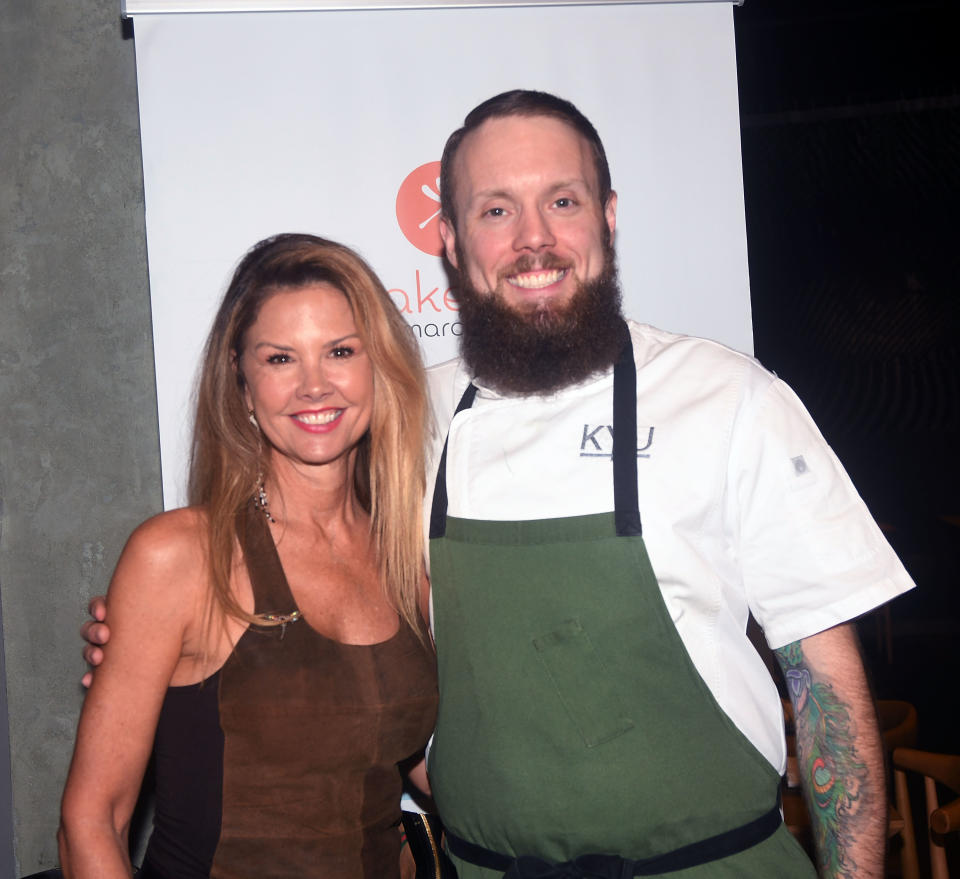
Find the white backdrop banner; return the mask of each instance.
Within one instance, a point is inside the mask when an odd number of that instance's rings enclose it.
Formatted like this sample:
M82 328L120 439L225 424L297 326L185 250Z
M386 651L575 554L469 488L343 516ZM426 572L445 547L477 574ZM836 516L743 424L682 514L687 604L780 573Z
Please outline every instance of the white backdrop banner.
M740 350L752 351L732 7L724 3L552 6L538 4L510 7L145 15L135 19L148 244L165 505L183 504L194 380L202 343L234 265L253 242L282 231L311 232L346 243L368 258L421 340L428 365L455 356L459 323L439 257L439 161L445 139L475 104L501 91L518 87L548 90L573 101L594 123L604 141L619 199L617 245L627 315L666 329L711 337Z

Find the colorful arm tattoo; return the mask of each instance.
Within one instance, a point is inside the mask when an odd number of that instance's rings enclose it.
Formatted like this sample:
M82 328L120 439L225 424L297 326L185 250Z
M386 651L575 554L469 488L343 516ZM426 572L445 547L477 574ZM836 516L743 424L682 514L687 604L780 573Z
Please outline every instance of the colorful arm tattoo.
M869 790L868 767L859 758L854 745L856 732L848 705L839 699L832 684L810 671L799 640L775 651L785 677L794 708L798 763L811 823L821 877L854 877L858 872L851 850L859 813L863 810L865 793Z

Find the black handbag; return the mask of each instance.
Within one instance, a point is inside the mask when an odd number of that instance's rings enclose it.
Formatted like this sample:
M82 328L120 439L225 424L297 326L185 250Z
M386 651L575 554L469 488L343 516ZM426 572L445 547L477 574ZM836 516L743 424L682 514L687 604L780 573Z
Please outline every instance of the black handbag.
M444 850L442 840L443 827L440 819L435 815L403 811L401 818L406 838L416 865L416 879L457 879L456 869Z

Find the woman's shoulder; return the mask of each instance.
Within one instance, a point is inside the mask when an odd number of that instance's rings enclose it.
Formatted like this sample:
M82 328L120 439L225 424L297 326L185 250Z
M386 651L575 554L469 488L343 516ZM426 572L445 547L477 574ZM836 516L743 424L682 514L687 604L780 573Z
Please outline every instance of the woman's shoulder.
M145 520L134 531L130 539L147 540L186 539L192 534L196 540L200 533L205 531L208 523L208 514L205 506L187 506L161 512Z
M206 556L208 516L203 507L184 507L160 513L146 520L133 531L123 551L118 569L132 569L151 579L176 575L193 577L202 573Z
M146 674L151 664L164 668L163 687L178 675L193 673L184 671L203 650L200 642L204 609L209 591L206 526L207 517L204 511L196 508L184 508L155 515L138 526L129 537L118 562L107 592L107 616L112 634L105 650L104 668L120 669L119 674Z

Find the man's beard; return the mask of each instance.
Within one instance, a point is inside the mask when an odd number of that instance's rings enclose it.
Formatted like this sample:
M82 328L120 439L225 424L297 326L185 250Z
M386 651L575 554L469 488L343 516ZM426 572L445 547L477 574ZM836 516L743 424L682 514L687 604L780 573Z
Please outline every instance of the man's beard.
M466 273L449 266L459 307L459 317L462 328L460 343L461 356L477 382L503 393L521 395L548 394L603 372L616 362L623 344L621 299L613 248L607 245L601 274L591 281L581 282L569 300L558 307L551 302L533 303L525 310L506 305L498 292L482 293L472 285ZM560 261L548 255L536 264L536 269L564 268ZM533 270L532 260L523 257L509 270L509 274ZM466 264L462 253L458 253L459 266Z

